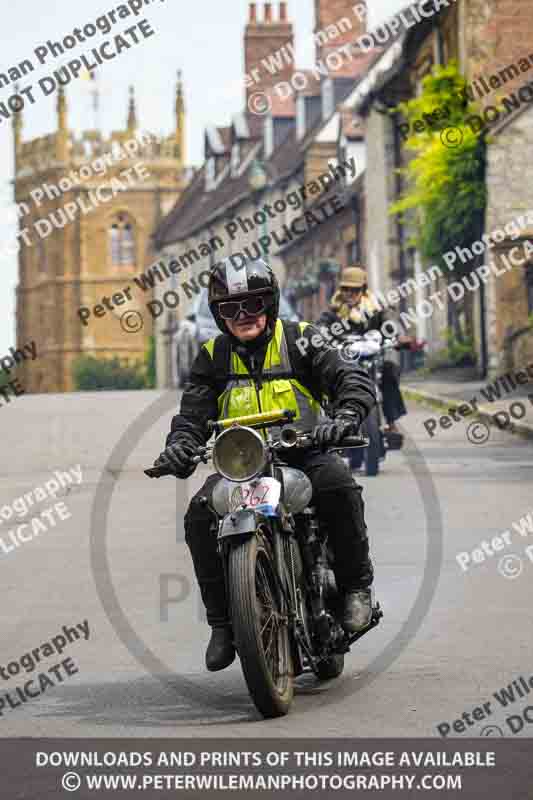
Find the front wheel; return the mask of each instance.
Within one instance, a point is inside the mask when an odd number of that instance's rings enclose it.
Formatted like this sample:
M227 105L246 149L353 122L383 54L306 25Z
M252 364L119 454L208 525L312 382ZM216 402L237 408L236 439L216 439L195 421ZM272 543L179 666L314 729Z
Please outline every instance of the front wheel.
M253 702L264 717L273 718L287 714L293 698L293 671L287 615L276 578L273 554L268 543L257 535L230 550L228 564L228 578L233 632L245 679Z

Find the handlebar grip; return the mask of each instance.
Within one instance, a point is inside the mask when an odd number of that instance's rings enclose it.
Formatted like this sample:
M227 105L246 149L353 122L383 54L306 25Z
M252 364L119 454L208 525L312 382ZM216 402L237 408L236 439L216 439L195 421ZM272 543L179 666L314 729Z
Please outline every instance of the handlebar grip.
M154 467L144 470L144 474L151 478L158 478L166 476L169 476L173 474L167 467L161 466L157 466L159 467Z
M342 448L347 447L366 447L368 444L368 439L362 436L345 436L341 441L338 446L338 447Z

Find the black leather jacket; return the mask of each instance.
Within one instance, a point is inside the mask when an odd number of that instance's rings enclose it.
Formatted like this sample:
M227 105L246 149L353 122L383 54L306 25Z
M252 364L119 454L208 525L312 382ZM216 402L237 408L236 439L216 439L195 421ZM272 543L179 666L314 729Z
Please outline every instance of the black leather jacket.
M283 324L294 376L318 400L325 395L329 398L331 412L335 414L342 409L357 411L364 420L376 402L374 386L364 370L341 359L337 350L324 341L320 345L318 337L322 338L317 326L308 325L302 333L298 323L284 321ZM189 381L183 393L180 411L172 420L170 433L167 438L167 446L186 437L195 445L204 446L209 437L207 422L218 418L218 398L224 390L227 380L224 374L219 374L208 352L202 347L193 364ZM259 350L253 351L242 345L238 350L255 380L260 376L268 341L264 341ZM232 337L223 334L227 351L238 346Z

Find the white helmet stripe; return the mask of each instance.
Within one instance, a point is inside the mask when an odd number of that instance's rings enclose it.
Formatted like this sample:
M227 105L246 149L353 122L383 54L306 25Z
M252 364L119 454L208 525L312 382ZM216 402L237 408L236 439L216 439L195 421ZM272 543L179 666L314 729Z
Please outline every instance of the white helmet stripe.
M231 257L225 261L226 270L226 274L228 293L229 295L243 293L248 292L247 268L243 266L236 268L233 262L233 257Z

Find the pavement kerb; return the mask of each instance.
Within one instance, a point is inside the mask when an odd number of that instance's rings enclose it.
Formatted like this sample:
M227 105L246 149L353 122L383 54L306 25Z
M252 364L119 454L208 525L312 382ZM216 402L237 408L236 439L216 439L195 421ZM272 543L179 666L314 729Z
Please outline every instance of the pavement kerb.
M417 403L421 403L440 410L457 409L469 401L463 399L457 400L444 396L432 394L409 386L402 386L402 393L407 399ZM510 426L504 429L506 432L513 433L527 439L533 439L533 426L520 421L514 421ZM489 406L478 406L478 410L471 415L476 418L501 430L498 426L494 426L492 418L494 413L499 409L491 410Z

